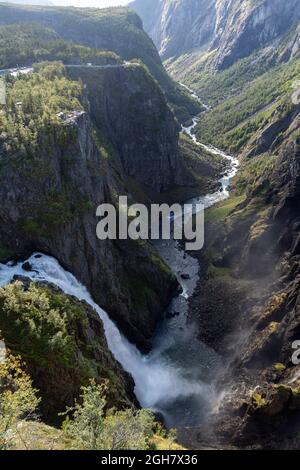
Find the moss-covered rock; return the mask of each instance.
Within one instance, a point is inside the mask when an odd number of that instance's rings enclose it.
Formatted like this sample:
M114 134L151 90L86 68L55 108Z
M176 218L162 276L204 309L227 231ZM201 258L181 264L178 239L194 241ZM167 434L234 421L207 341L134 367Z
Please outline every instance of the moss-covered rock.
M290 411L300 411L300 391L299 387L293 387L289 385L283 384L275 384L268 389L267 389L263 397L260 393L254 393L251 398L252 404L255 412L258 412L266 416L272 417L279 416L285 412Z

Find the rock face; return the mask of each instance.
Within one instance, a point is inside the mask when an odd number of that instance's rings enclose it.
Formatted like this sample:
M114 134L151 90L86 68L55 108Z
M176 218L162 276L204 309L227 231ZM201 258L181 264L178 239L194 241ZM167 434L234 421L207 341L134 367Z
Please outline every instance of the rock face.
M159 50L163 59L175 58L183 54L194 52L196 56L200 56L204 53L214 53L214 66L220 70L229 67L237 60L247 56L255 50L264 46L282 36L295 23L300 20L300 0L289 0L285 2L278 0L249 1L235 0L210 0L206 1L198 0L155 0L149 1L137 0L129 5L138 12L144 20L145 28L153 39Z
M110 166L103 148L97 146L92 136L93 132L91 122L84 111L65 124L65 132L64 143L54 140L49 148L41 146L38 159L30 160L13 155L1 164L1 180L0 199L3 203L0 213L1 224L0 243L10 248L15 255L25 256L36 250L51 254L59 260L61 264L76 275L94 295L96 301L107 311L131 340L144 347L148 344L161 313L167 305L177 284L173 277L149 246L145 246L130 240L122 242L106 240L98 240L96 236L96 226L99 220L96 216L96 207L103 202L115 202L116 194L128 194L122 183L122 165L117 155L113 170ZM119 178L113 175L119 173Z
M214 240L209 248L215 253L210 259L215 267L228 271L227 277L212 275L203 288L201 301L207 306L213 299L216 312L224 312L220 322L216 325L204 316L204 335L210 339L205 330L207 324L211 336L215 342L215 333L223 340L227 335L227 348L229 352L231 376L223 378L222 386L229 386L230 380L234 390L225 403L217 425L219 439L240 446L254 445L273 448L299 448L299 400L300 380L299 366L292 362L293 343L300 340L299 300L300 274L299 241L300 213L299 209L300 177L299 105L289 105L280 112L274 112L272 122L256 136L256 141L251 143L251 153L243 156L248 159L267 158L268 152L274 156L273 164L266 167L247 192L245 201L237 206L222 223L222 228L216 221L213 231L211 227L209 232ZM232 306L233 293L242 296L242 310ZM211 296L208 292L209 284L218 289L218 295ZM230 321L233 334L226 330ZM193 308L197 307L197 301L193 300ZM277 133L280 126L280 138Z
M292 29L288 37L285 42L283 52L281 52L281 59L285 61L290 60L296 57L300 57L300 23L293 28Z
M300 4L299 0L292 0L285 2L278 0L273 1L269 0L265 0L261 2L249 2L245 5L244 1L237 0L229 3L229 9L227 6L228 2L220 2L220 9L218 13L218 18L216 26L216 37L213 43L212 48L218 47L218 51L216 65L218 69L226 68L234 63L236 60L249 55L255 50L264 46L282 35L295 23L300 20Z
M187 169L183 161L185 151L178 146L179 126L170 109L166 98L168 86L174 91L173 84L163 68L154 45L142 29L141 21L136 14L126 9L100 10L82 10L0 5L0 23L5 24L36 21L41 25L49 25L58 37L97 47L106 48L122 54L122 58L113 56L109 64L111 53L104 54L105 63L78 65L68 63L67 69L70 76L83 81L80 96L67 97L69 113L64 106L55 109L48 125L43 124L49 117L49 109L39 109L36 114L33 106L26 105L33 98L29 96L19 110L15 109L17 97L6 111L12 123L20 110L23 126L20 133L17 125L7 126L7 132L1 133L0 141L1 173L0 199L3 203L0 212L0 258L3 262L11 257L27 256L36 250L53 255L90 290L98 304L106 310L130 340L145 349L150 348L151 338L162 313L167 306L177 286L175 278L150 244L133 241L100 241L96 236L96 208L102 203L118 204L118 195L128 195L130 202L160 198L163 191L186 184L194 186L196 178L196 164ZM57 71L67 80L65 68L57 62L49 66L53 77ZM32 151L32 139L26 140L33 128L37 129L34 135L38 152ZM211 170L210 180L223 169L209 164L205 170ZM72 109L72 100L80 105L80 112ZM64 102L66 97L55 96L54 103ZM18 78L30 81L31 75ZM53 83L47 83L48 90L53 88Z
M143 20L145 29L153 39L163 59L167 59L171 57L177 56L198 47L202 48L207 47L214 37L216 18L215 0L186 0L182 1L164 0L137 0L129 5L132 8L140 15Z
M87 87L91 116L96 125L104 131L119 153L124 173L139 182L148 193L153 194L165 191L171 186L184 183L185 172L182 159L180 159L178 149L179 127L166 103L165 98L159 87L143 67L132 64L133 65L115 66L103 68L73 67L67 67L69 76L73 79L82 79Z

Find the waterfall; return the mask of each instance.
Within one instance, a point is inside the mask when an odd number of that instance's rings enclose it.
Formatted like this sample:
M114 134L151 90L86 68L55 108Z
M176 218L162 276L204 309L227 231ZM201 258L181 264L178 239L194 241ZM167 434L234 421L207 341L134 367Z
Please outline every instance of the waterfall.
M218 403L220 398L214 386L216 371L222 366L221 359L215 351L208 347L198 339L197 330L194 325L187 321L188 299L197 285L199 265L197 260L184 252L173 239L156 244L157 248L161 255L177 275L178 280L182 286L183 292L175 297L170 308L175 318L163 321L160 329L154 339L154 347L150 354L144 355L123 336L106 312L95 303L87 289L69 272L63 269L55 258L36 252L27 260L33 270L29 272L22 269L23 262L0 264L0 287L9 284L17 274L28 277L33 281L46 281L57 286L65 293L87 302L99 315L103 323L108 346L114 357L134 379L136 396L142 406L160 412L164 417L166 424L172 426L187 426L199 424L203 419ZM220 191L193 199L189 203L202 203L206 208L227 198L230 180L238 171L238 160L211 146L205 145L198 141L194 133L198 118L194 118L192 126L182 127L182 131L188 134L196 144L203 147L206 151L223 156L231 162L231 171L219 181L223 187ZM185 272L189 270L190 280L184 280L178 273Z
M73 275L62 268L55 258L39 253L35 253L27 260L33 271L24 271L22 267L23 262L16 263L0 264L0 286L4 286L13 280L14 276L19 275L28 277L33 281L46 281L57 286L65 293L87 302L99 315L103 323L108 346L115 358L127 372L131 374L135 383L135 393L142 406L163 412L163 405L179 398L195 395L210 396L212 392L209 386L198 382L192 382L181 375L180 370L173 367L158 354L142 355L140 351L121 334L117 327L110 319L107 313L94 302L88 291Z

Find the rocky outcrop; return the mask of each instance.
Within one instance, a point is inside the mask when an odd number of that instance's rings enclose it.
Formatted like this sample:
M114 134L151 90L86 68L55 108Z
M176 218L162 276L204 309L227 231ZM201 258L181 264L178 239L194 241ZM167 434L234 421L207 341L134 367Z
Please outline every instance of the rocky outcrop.
M246 199L229 218L230 229L218 246L219 258L217 262L220 266L225 265L238 266L238 271L248 276L264 276L273 271L274 267L286 250L291 251L292 240L296 235L293 226L298 215L296 207L296 200L298 196L298 140L297 133L300 125L299 114L299 105L292 105L287 101L281 104L275 110L267 125L260 129L249 142L241 156L246 164L251 164L251 158L260 157L261 161L272 154L278 155L263 172L258 174L253 187L246 190ZM261 253L264 253L264 260L261 259ZM251 177L251 168L248 176Z
M163 94L157 84L142 66L138 64L125 65L100 68L86 67L67 67L68 74L73 79L80 79L86 84L90 107L91 116L97 127L103 130L117 150L120 157L124 174L128 177L133 178L152 196L167 190L171 186L183 184L187 178L183 163L178 151L179 127L171 111L167 105Z
M44 419L56 422L60 420L58 413L64 412L67 406L73 406L75 399L79 398L81 387L87 385L92 378L98 383L107 383L108 406L120 408L131 406L136 403L133 391L134 385L132 378L122 370L121 366L116 362L108 348L102 323L96 312L87 304L65 294L56 287L45 283L31 283L29 279L21 277L12 284L0 289L0 316L1 336L10 354L19 356L24 361L41 399L40 410Z
M200 291L200 300L192 299L192 311L199 316L199 321L204 327L200 336L218 349L221 344L228 361L220 380L220 387L229 392L215 421L208 424L216 430L213 439L239 447L276 448L290 449L299 447L299 366L292 361L294 342L300 340L299 293L299 276L300 272L299 241L300 214L299 209L300 181L300 152L298 107L288 107L283 114L274 113L274 127L280 122L281 136L268 130L270 138L266 140L266 129L261 130L265 145L263 151L275 154L274 161L259 174L253 186L248 190L246 199L234 209L221 221L211 222L207 228L208 252L206 260L210 263L206 280ZM206 313L212 303L220 322L212 321ZM237 305L233 305L233 296L240 299ZM267 153L262 153L259 158L267 158ZM260 152L261 147L257 146L255 151Z
M241 154L241 158L246 159L268 152L276 151L276 149L281 143L284 138L293 133L298 128L300 117L299 115L300 111L300 105L291 106L289 110L283 105L279 105L274 111L269 123L255 135L249 141Z
M153 76L159 83L175 110L179 118L187 119L201 110L201 106L170 78L163 66L158 53L153 43L143 29L141 19L132 11L126 8L103 9L96 11L94 9L52 8L33 6L29 7L23 6L0 4L0 24L34 23L53 29L60 38L73 43L114 52L126 60L139 59L146 65Z
M292 28L290 33L283 43L283 46L281 51L280 52L280 60L285 61L287 61L300 56L300 24L299 24Z

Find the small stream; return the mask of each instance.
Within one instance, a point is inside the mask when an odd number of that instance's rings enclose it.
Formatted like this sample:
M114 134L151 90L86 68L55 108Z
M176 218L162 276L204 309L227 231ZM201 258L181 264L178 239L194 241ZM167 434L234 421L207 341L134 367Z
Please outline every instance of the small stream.
M183 291L174 298L153 340L153 348L150 354L144 355L126 339L110 319L107 313L96 304L87 290L72 274L64 270L55 259L40 253L35 253L27 260L33 269L30 273L22 269L23 262L0 264L0 287L12 281L15 275L29 276L33 281L46 281L56 285L66 293L86 302L94 308L102 319L109 348L116 359L134 379L136 396L143 407L148 407L161 414L168 426L177 427L198 425L217 406L219 399L214 382L216 374L221 365L221 359L216 352L198 340L198 329L191 322L187 323L188 299L193 293L199 279L200 267L198 261L183 250L177 242L171 239L159 241L155 246L177 277ZM208 151L228 158L232 163L230 173L221 179L222 189L213 194L197 197L188 202L193 204L202 203L206 208L228 197L230 179L237 173L238 163L236 159L213 147L207 146L199 142L193 132L199 119L194 117L192 126L182 128L182 132L187 133L195 143Z

